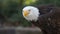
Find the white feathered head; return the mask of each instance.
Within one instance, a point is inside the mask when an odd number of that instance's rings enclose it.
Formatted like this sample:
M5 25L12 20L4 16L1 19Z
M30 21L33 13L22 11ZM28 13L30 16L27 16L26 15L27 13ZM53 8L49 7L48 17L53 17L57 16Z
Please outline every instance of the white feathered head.
M27 21L33 21L31 20L37 21L38 17L40 13L39 14L39 9L35 7L31 6L27 6L23 8L22 13L25 19L29 20Z

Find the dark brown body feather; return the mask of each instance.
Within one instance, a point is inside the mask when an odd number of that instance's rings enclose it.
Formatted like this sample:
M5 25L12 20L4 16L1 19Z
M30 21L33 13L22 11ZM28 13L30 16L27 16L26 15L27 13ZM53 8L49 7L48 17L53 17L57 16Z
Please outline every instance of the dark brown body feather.
M37 22L31 21L34 25L39 27L42 31L43 34L60 34L60 8L56 7L53 7L52 5L49 5L45 6L40 6L38 7L40 11L39 12L41 13L38 18Z

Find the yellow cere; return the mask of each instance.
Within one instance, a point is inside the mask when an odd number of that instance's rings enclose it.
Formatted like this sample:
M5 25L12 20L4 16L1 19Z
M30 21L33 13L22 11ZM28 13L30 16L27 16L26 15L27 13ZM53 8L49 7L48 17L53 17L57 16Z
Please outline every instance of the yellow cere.
M30 12L25 10L23 13L23 14L25 17L28 16L29 13Z

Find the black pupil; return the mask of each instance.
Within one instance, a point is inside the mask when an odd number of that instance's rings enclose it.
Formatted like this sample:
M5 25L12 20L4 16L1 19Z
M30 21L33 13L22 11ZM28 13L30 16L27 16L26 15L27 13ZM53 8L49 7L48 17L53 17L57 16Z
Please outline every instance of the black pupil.
M31 11L30 9L29 11Z

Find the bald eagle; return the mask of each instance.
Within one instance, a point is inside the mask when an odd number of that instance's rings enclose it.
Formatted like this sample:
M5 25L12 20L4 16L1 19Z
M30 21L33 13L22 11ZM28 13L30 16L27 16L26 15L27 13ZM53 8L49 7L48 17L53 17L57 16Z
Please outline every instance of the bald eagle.
M60 8L52 6L53 5L44 5L42 6L27 6L23 8L22 13L24 18L29 21L33 24L41 29L43 34L60 34Z

